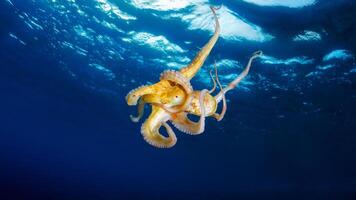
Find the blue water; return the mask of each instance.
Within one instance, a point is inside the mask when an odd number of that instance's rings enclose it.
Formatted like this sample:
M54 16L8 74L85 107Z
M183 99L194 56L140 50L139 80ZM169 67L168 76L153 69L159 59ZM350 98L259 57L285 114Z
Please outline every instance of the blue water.
M0 89L0 169L1 199L263 199L356 199L356 193L356 66L356 2L351 0L319 1L310 0L296 1L278 1L238 0L232 1L184 0L180 1L148 0L5 0L0 2ZM129 118L137 109L127 106L124 98L129 91L141 85L156 82L161 72L167 69L178 69L187 65L212 34L214 22L208 5L222 5L218 13L222 29L221 37L203 67L192 81L195 89L212 88L208 73L215 60L218 64L220 78L224 86L237 76L254 50L262 50L265 54L254 63L249 75L238 88L227 94L228 109L225 117L220 123L213 119L207 119L204 135L190 136L175 130L179 142L172 149L157 149L146 143L140 133L140 124L132 123ZM150 111L147 106L145 119Z

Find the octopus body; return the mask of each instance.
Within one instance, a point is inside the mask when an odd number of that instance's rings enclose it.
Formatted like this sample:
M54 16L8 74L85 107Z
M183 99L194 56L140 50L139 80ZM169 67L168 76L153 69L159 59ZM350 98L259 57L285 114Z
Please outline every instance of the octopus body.
M210 75L214 83L213 89L209 91L207 89L201 90L194 90L190 81L200 69L219 37L220 29L219 22L213 7L211 7L215 21L215 30L214 34L205 46L201 50L190 64L179 71L168 70L163 72L160 77L160 81L152 85L142 86L131 91L126 97L127 104L131 106L138 105L138 117L130 116L133 122L138 122L143 116L145 104L149 104L152 108L150 115L141 126L141 133L146 141L153 146L160 148L168 148L172 147L176 144L177 140L176 136L172 129L167 123L169 120L180 131L193 135L197 135L204 132L205 122L205 118L211 116L215 118L219 121L223 118L227 108L225 97L226 92L236 87L243 78L248 74L252 61L261 55L261 51L255 52L249 61L246 67L242 73L226 87L222 88L218 78L216 66L215 67L215 81L210 71ZM188 118L188 114L199 116L199 122L194 122ZM222 111L220 114L216 113L217 107L221 100L223 103ZM216 96L211 95L215 90L217 82L221 90ZM160 134L159 130L163 125L168 135L167 137Z

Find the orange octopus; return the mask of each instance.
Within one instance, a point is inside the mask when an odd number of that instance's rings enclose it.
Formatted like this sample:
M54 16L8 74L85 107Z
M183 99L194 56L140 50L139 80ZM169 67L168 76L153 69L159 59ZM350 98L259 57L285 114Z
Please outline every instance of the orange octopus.
M214 8L211 7L215 21L215 31L212 37L196 56L190 64L179 71L168 70L163 72L160 77L160 81L152 85L142 86L129 92L126 98L128 106L134 106L138 104L138 117L130 116L132 121L137 122L142 118L144 111L144 105L149 103L152 107L152 111L147 120L142 124L141 131L144 139L150 144L159 148L168 148L172 147L176 144L177 140L176 136L172 129L166 122L171 121L174 126L181 131L193 135L197 135L204 132L205 122L205 117L211 116L215 118L219 121L223 118L227 108L225 97L226 93L237 86L244 77L248 74L252 61L256 58L262 55L261 51L255 52L249 60L248 64L241 74L226 87L222 88L217 75L216 63L215 66L215 73L216 81L214 79L210 70L210 75L214 83L213 89L209 91L205 89L201 90L194 90L190 83L190 79L194 77L205 61L219 37L220 27L218 19ZM200 116L199 122L193 122L188 118L188 114ZM216 113L218 102L223 102L222 112L220 114ZM221 90L216 96L211 95L214 91L216 87L217 82ZM161 126L165 127L168 137L162 135L159 131Z

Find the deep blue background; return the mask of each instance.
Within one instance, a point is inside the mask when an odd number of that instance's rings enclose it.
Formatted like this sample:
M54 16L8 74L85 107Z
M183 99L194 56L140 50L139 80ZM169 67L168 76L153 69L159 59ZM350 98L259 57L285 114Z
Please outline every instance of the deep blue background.
M76 39L51 34L51 19L47 18L45 30L30 30L18 16L21 11L35 16L38 8L46 10L47 16L56 16L61 22L61 18L45 6L46 1L13 1L14 7L7 2L0 2L0 167L1 199L125 199L129 198L196 199L259 199L263 198L272 199L349 199L356 198L356 100L355 73L340 77L347 70L356 65L354 59L338 62L338 67L328 76L312 80L310 87L299 85L301 91L272 89L262 90L255 84L248 92L236 90L229 95L229 108L225 118L221 123L209 118L205 133L199 136L188 136L176 130L179 143L172 149L156 149L145 143L140 133L140 124L131 123L128 116L136 110L127 106L124 98L128 91L147 81L154 82L163 68L143 67L126 53L123 60L101 61L108 66L120 66L110 68L117 77L112 81L103 81L101 76L83 67L97 58L93 48L103 48L94 44L87 44L91 58L83 58L72 52L48 45L54 41ZM320 2L315 6L302 9L291 9L280 7L265 8L237 1L227 1L223 3L261 26L277 38L274 42L265 43L220 41L214 50L215 59L223 55L234 58L234 54L242 54L239 60L243 63L254 50L259 49L277 57L285 57L293 53L319 59L334 49L346 49L355 54L356 43L355 38L355 4L351 1L334 1ZM190 57L210 36L201 32L195 37L178 21L171 22L177 24L161 26L150 13L137 11L125 3L117 3L129 12L134 13L138 20L129 24L117 24L121 29L129 31L135 28L160 33L184 46L184 38L189 38L194 44ZM319 43L286 43L287 37L305 29L306 25L310 27L323 28L328 32L328 37ZM283 80L272 71L288 66L267 66L262 63L256 63L255 70L282 84L297 84L302 77L291 83ZM82 77L75 79L69 76L66 69L70 68ZM113 38L119 38L123 35L106 30L100 30ZM25 42L24 46L8 34L13 32ZM301 65L297 74L311 69ZM85 1L77 1L77 5L92 5ZM173 32L169 29L175 26L182 29ZM136 49L142 55L151 54L145 51ZM198 87L211 87L197 82ZM311 102L312 106L305 106L302 102ZM138 82L130 83L131 77ZM45 21L46 15L39 19ZM62 27L69 25L63 22ZM271 97L278 96L277 100Z

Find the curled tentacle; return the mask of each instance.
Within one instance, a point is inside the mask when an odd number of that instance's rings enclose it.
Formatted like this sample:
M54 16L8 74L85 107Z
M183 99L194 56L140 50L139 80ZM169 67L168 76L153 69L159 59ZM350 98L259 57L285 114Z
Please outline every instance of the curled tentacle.
M214 34L207 44L206 44L196 56L192 62L187 66L180 70L180 71L183 75L189 79L191 79L198 71L201 67L205 61L207 57L211 51L213 47L217 41L219 37L220 29L220 25L214 8L212 7L210 7L214 15L215 23L215 30Z
M214 116L217 120L217 121L221 121L223 118L225 114L227 109L227 105L226 100L225 93L222 94L223 105L221 114L219 114L215 113ZM216 80L221 91L222 90L223 90L221 83L220 83L217 71L216 62L214 64L216 70L215 71Z
M141 133L144 137L145 141L154 146L160 148L168 148L172 147L176 144L177 140L176 136L171 128L166 122L170 119L170 115L162 109L158 107L154 106L152 106L152 112L149 117L143 124L141 128ZM168 134L168 138L164 136L159 133L159 130L161 126L165 127Z
M248 75L251 65L253 60L262 55L262 51L256 51L251 57L249 60L247 65L241 74L226 87L221 90L215 97L216 101L219 102L221 101L226 93L227 92L230 90L235 88L241 81L244 78Z
M160 80L168 80L174 82L179 85L183 87L187 94L193 92L193 88L190 83L189 79L188 79L184 76L178 71L171 70L167 70L162 73L161 72Z
M197 135L203 133L205 128L205 119L206 113L205 109L204 100L205 95L208 91L203 89L200 93L199 101L200 107L200 111L201 113L200 118L198 122L194 122L188 119L187 114L186 112L178 113L172 120L172 124L178 129L183 132L188 133L186 134Z
M138 115L139 116L135 117L132 115L130 115L130 118L132 121L137 123L142 117L144 113L144 107L145 103L143 99L140 99L138 103Z

